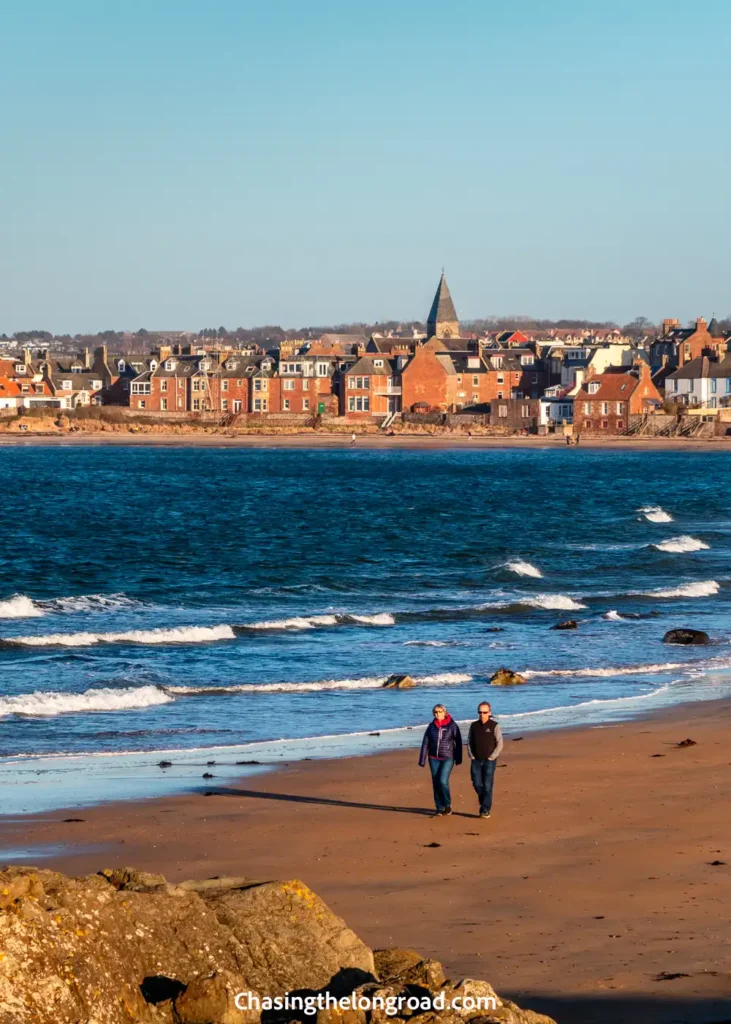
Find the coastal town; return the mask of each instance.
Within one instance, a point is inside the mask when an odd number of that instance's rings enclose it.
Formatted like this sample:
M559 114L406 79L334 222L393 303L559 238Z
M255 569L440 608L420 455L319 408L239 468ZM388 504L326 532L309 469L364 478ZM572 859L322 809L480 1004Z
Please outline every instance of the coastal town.
M281 340L276 348L251 342L177 335L145 352L113 353L105 343L73 355L55 354L51 348L5 343L0 353L0 421L57 411L69 415L93 406L112 407L159 422L221 422L228 425L314 427L338 424L349 429L405 430L411 425L479 427L500 434L631 435L715 437L731 431L731 331L701 316L688 327L671 318L639 337L625 335L620 328L510 329L478 332L462 328L446 279L442 273L423 331L415 328L370 333L323 333L317 338Z

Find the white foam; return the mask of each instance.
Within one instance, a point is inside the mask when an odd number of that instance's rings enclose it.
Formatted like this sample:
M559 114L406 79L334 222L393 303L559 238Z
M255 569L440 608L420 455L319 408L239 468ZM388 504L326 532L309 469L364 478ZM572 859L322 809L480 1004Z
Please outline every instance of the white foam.
M58 646L77 647L90 646L101 642L114 643L120 642L147 644L186 643L202 643L219 640L235 639L235 635L229 624L209 627L189 626L120 632L95 633L85 632L4 638L3 642L31 646Z
M560 594L539 594L533 597L521 597L518 603L529 606L546 609L565 610L580 610L587 607L569 596Z
M665 684L650 692L644 694L622 697L601 699L597 698L572 705L567 705L541 709L533 711L503 715L501 720L506 721L560 713L568 714L576 710L596 706L620 706L654 698L669 691L671 684Z
M522 560L516 560L505 563L505 568L521 576L529 576L535 578L542 578L543 575L541 571L530 563Z
M164 686L164 692L173 696L198 696L241 693L314 692L338 690L365 690L382 688L387 676L379 676L301 682L250 683L226 686L199 687L195 686ZM441 673L413 678L415 682L422 685L455 685L472 681L472 675L461 673Z
M169 703L174 699L155 686L149 685L143 687L118 689L90 689L82 693L65 693L50 691L36 691L28 694L0 698L0 717L15 714L46 717L65 713L106 712L143 708Z
M309 616L296 616L284 619L268 620L246 624L238 628L257 630L300 630L313 629L319 627L330 627L343 624L359 624L377 626L390 626L395 624L394 616L386 612L368 615L344 614L325 614Z
M0 618L16 618L39 617L43 616L43 610L36 605L29 597L21 594L17 594L6 600L0 602Z
M140 603L120 593L108 595L102 594L79 595L55 598L41 603L43 607L53 611L67 613L88 612L136 606Z
M413 640L404 642L403 646L432 647L436 648L457 646L457 642L453 641L427 640Z
M682 535L651 545L658 550L670 553L686 553L709 549L709 545L698 539L688 535Z
M696 598L713 596L719 592L720 586L718 582L711 580L684 584L674 588L664 589L648 592L642 596L661 598L672 598L681 597Z
M621 615L618 611L614 610L609 610L604 616L604 618L610 621L619 621L624 622L629 621Z
M673 517L660 506L646 506L638 509L637 511L642 512L648 521L656 523L667 523L673 521Z
M581 677L590 677L609 678L626 675L657 674L682 669L687 666L682 663L660 663L645 665L598 668L566 669L538 670L526 670L521 673L525 678L562 676Z

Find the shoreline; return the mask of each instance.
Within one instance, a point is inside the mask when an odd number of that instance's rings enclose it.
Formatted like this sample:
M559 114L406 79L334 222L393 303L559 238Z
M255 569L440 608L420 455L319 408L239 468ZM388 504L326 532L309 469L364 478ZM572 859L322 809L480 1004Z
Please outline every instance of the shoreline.
M731 775L726 738L731 719L731 699L663 709L629 722L525 734L509 730L497 775L493 817L487 822L477 819L466 767L455 768L452 784L455 813L448 819L429 818L430 788L427 773L418 769L414 750L282 765L278 770L179 796L119 803L0 822L2 845L62 847L36 863L76 875L120 864L163 873L172 881L220 874L262 879L299 877L324 898L371 947L407 946L443 961L451 976L485 977L521 1005L555 1015L564 1024L593 1021L678 1021L701 1021L725 1019L731 987L722 947L731 890L731 824L720 810L731 798ZM689 736L696 744L682 749L676 745ZM643 1004L633 1016L628 1004Z
M497 437L476 434L471 437L461 434L401 434L393 436L357 432L357 442L352 446L350 432L336 433L251 434L233 435L222 433L202 434L85 432L79 434L17 433L0 432L0 446L107 446L251 448L373 449L467 449L486 448L563 450L569 447L562 436ZM578 449L636 451L649 450L731 452L731 437L707 439L652 437L592 437L583 435ZM577 445L569 448L576 452Z

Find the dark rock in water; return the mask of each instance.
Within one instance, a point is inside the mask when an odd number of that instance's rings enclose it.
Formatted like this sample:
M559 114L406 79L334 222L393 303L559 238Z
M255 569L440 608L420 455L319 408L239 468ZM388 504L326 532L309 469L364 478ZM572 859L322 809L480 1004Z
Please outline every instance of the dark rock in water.
M162 768L166 768L172 766L172 762L167 760L163 760L163 761L158 762L158 766Z
M685 748L697 745L697 742L690 738L687 738L677 743L678 748Z
M558 623L551 627L551 629L556 630L572 630L578 628L578 624L576 620L571 619Z
M482 631L488 633L495 633L504 631L504 627L494 626L489 627L485 627Z
M382 734L379 732L372 732L368 734L370 735L368 736L374 737L378 737Z
M710 643L710 639L707 633L701 630L685 628L677 628L666 632L663 638L663 642L668 644L691 645L705 645Z
M416 685L415 681L409 676L404 674L391 674L384 683L382 688L388 688L403 689L414 688Z
M211 773L205 772L207 773L203 773L202 778L207 779L215 778L215 775Z
M257 760L243 760L235 762L236 765L260 765L261 762Z
M493 675L489 681L491 685L502 686L523 684L527 682L526 678L520 674L506 668L499 668Z
M87 821L85 820L87 819L75 818L66 818L68 819L63 819L63 823L79 823Z

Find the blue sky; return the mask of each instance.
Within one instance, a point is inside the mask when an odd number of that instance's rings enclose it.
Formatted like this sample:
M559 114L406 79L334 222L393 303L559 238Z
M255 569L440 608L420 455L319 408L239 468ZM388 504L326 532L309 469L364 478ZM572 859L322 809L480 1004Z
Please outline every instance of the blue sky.
M443 264L461 317L511 313L623 320L731 313L730 91L728 64L731 10L728 0L615 0L337 0L155 0L100 3L96 0L0 0L0 330L187 329L425 317Z

